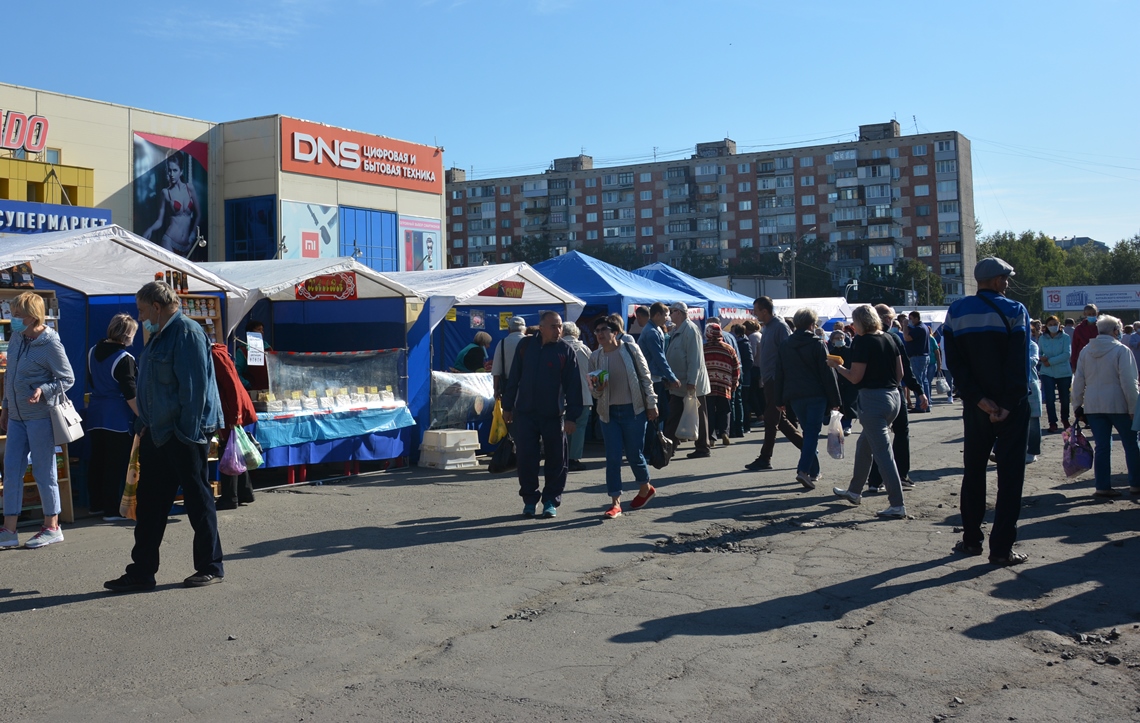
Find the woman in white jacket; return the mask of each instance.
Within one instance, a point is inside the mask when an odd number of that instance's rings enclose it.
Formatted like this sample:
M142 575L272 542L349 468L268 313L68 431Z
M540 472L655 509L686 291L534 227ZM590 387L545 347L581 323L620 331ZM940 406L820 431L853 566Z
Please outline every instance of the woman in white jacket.
M646 504L656 491L650 483L648 468L643 452L647 420L657 419L656 399L648 366L641 351L635 343L626 343L619 339L620 327L608 318L600 318L595 322L594 331L600 347L591 354L589 361L591 392L596 401L596 412L601 423L606 452L606 484L611 503L603 514L603 519L612 519L622 515L620 502L622 491L621 473L623 451L641 489L630 505L632 509L638 509Z
M1108 315L1101 315L1097 321L1098 336L1092 339L1079 355L1073 380L1072 403L1077 409L1078 418L1083 414L1092 430L1095 444L1094 465L1095 497L1118 497L1121 493L1111 487L1111 464L1112 432L1114 428L1120 436L1124 449L1131 494L1140 494L1140 448L1137 441L1137 432L1132 429L1132 417L1140 392L1137 382L1137 365L1130 349L1119 341L1123 331L1121 320Z

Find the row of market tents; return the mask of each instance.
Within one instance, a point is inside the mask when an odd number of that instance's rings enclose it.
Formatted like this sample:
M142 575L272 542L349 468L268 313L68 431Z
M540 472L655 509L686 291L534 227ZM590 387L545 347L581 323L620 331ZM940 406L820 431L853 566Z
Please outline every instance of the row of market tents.
M118 312L136 314L134 293L168 268L185 276L188 293L215 296L227 311L219 322L219 336L231 341L251 318L265 323L268 339L278 351L329 352L405 349L406 401L420 431L430 424L431 370L444 371L477 331L487 331L495 344L506 335L506 319L517 315L536 325L543 310L558 310L567 320L589 319L601 314L631 315L635 305L682 301L695 310L694 317L742 318L751 314L751 299L687 275L662 263L628 272L576 251L535 265L516 263L432 271L379 273L349 258L280 260L195 264L115 225L78 231L5 237L0 244L0 269L31 263L37 288L54 290L60 304L60 336L77 371L84 368L86 350L102 339L110 319ZM306 299L298 290L306 281L340 275L353 287L342 299ZM846 317L842 300L794 300L777 311L788 316L797 308L818 301L824 318ZM79 406L87 389L86 375L77 373L76 385L69 394Z

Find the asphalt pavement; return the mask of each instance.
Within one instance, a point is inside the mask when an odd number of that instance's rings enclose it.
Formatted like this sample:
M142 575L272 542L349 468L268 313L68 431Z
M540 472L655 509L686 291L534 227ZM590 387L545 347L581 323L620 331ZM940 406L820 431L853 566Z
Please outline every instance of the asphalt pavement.
M653 475L659 492L646 508L607 522L602 445L587 445L587 472L573 473L557 519L524 519L514 475L410 469L258 494L255 504L218 514L227 574L224 583L199 590L181 587L191 567L191 529L183 516L169 525L156 591L131 595L108 595L101 583L122 574L133 538L129 525L94 522L65 526L66 542L43 549L0 551L0 631L9 661L0 677L0 721L245 720L541 721L1140 720L1140 578L1136 571L1140 506L1136 498L1093 499L1091 473L1067 480L1061 469L1061 436L1045 435L1043 459L1028 467L1018 546L1030 562L1014 568L995 568L982 557L954 557L962 442L960 405L939 402L931 414L912 417L913 480L904 521L876 519L886 495L869 496L856 508L830 492L850 479L858 423L842 460L830 459L821 438L822 481L810 492L793 479L798 451L784 439L777 444L773 471L747 472L742 467L757 456L762 432L714 449L710 460L679 459ZM1112 456L1117 486L1128 487L1120 445ZM626 468L627 500L637 491Z

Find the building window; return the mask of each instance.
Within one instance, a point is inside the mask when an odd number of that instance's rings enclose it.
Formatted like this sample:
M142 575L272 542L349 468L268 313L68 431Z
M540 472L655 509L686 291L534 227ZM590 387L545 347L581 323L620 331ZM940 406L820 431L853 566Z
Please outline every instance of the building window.
M772 172L776 169L773 161L763 161L758 164L758 173Z
M927 144L919 144L912 146L912 156L923 156L927 155Z
M749 201L742 201L738 202L738 211L748 211L752 210L752 203L749 199Z
M875 149L873 150L872 151L872 159L879 159L882 157L882 153L880 149Z
M743 238L739 240L739 248L753 248L753 238Z
M776 216L776 222L778 226L795 226L796 222L796 218L795 214L784 214Z
M275 195L259 197L225 200L225 231L226 261L264 260L277 258L279 238L276 232L277 204Z
M511 191L511 186L507 185L503 185L505 186L501 186L501 194L504 195L510 195Z
M511 220L509 219L503 219L501 222L501 228L507 229L511 228Z
M655 251L655 244L642 244L641 247L642 253L645 255L652 255Z
M805 195L801 197L801 206L814 206L816 202L814 193L811 195Z
M804 168L812 167L814 164L814 156L804 156L799 158L799 167Z
M943 141L936 141L935 148L935 152L947 152L954 151L955 147L953 140L947 140Z
M453 225L453 232L462 232L464 229L464 224L461 222L454 222Z
M643 183L648 183L652 182L652 175L651 171L646 173L641 173L639 176L639 181Z
M585 187L596 187L597 183L597 177L592 177L590 178L586 178L584 183Z
M597 205L597 195L590 195L586 197L586 205Z
M779 176L775 178L776 184L776 188L792 188L794 185L794 176Z
M453 248L463 248L464 244L463 238L453 238Z
M957 234L960 232L959 227L959 221L949 221L947 222L941 222L938 224L939 228L939 234Z
M921 239L928 238L931 234L931 227L928 225L920 225L916 227L916 237Z
M775 164L776 170L791 170L794 166L794 158L790 157L780 158L775 159Z
M929 216L931 209L930 205L920 205L916 207L916 216L923 217Z
M920 245L916 247L916 255L921 258L930 257L933 255L933 247L930 245Z
M956 160L946 160L942 161L936 161L935 166L936 173L953 173L957 172L957 167Z
M899 158L899 151L897 147L893 147L888 149L888 153L887 154L889 158Z
M451 197L453 200L460 199L464 198L464 190L453 190L451 193Z
M929 196L930 192L929 185L916 185L914 188L914 196Z
M452 207L452 216L458 216L463 215L463 207L459 206Z
M586 230L586 240L597 240L598 236L598 230Z
M641 229L641 235L644 237L649 237L654 235L654 230L652 226L642 226Z
M653 192L650 190L644 190L640 192L640 200L645 201L652 200L653 196Z
M961 262L945 262L941 264L941 271L943 276L961 276Z
M809 187L814 185L815 181L814 176L802 176L800 180L800 185L803 187Z
M640 218L653 218L653 208L643 208L640 212Z
M928 165L924 164L920 164L913 167L912 175L917 176L923 176L928 175Z
M596 223L598 219L598 215L596 212L586 213L586 223Z
M705 164L697 166L696 170L696 175L700 176L717 175L719 170L718 165L716 164Z
M619 185L632 185L634 181L633 180L633 172L624 172L618 174L618 181Z
M750 181L746 181L738 183L738 192L749 192L753 189Z
M618 181L617 180L618 177L617 174L604 174L602 181L603 186L610 186L617 185Z
M750 170L750 163L739 163L738 166L738 173L748 173Z
M749 230L753 228L753 219L741 219L739 222L739 230Z
M832 155L833 161L844 161L857 160L857 149L849 149L847 150L834 151Z
M624 219L631 219L635 218L635 209L631 207L620 208L619 218Z
M937 198L940 200L952 200L957 198L957 182L954 180L950 180L946 181L940 181L936 183L937 191Z
M509 202L502 202L499 207L500 212L507 212L511 211Z
M959 242L945 242L939 244L940 249L939 251L940 255L945 256L959 254L960 252L960 246Z
M802 215L802 224L806 226L811 226L816 224L816 214L806 214Z
M619 193L612 191L602 192L602 203L615 203L619 201Z

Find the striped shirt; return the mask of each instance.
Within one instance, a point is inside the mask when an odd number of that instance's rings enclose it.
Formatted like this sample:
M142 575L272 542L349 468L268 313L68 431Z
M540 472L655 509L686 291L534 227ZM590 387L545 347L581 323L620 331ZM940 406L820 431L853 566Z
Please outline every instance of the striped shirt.
M55 405L59 397L72 387L75 381L74 374L61 341L57 333L49 326L37 338L30 340L21 333L14 333L9 343L7 372L4 376L4 391L3 408L8 410L11 417L18 420L34 420L45 419L50 416L49 407ZM33 395L36 389L40 389L43 395L38 403L33 404L28 401Z
M975 404L982 398L988 398L1004 409L1011 410L1029 397L1029 318L1027 310L1021 303L988 290L980 290L977 294L953 302L949 307L943 328L944 336L943 343L949 367L961 396L966 403Z

